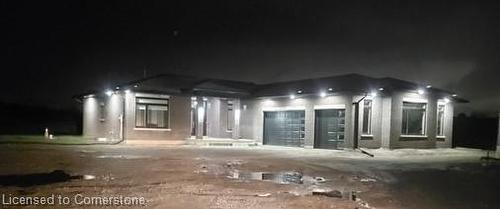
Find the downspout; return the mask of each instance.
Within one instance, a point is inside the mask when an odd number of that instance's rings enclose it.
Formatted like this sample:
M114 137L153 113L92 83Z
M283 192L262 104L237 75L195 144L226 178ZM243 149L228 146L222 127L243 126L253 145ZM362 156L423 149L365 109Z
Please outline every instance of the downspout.
M124 129L125 117L125 111L126 105L125 107L126 101L126 95L125 91L122 97L122 112L120 116L119 115L120 127L119 140L115 142L110 143L108 144L114 145L122 143L125 139L124 135L125 133Z
M357 149L358 148L359 134L359 103L364 100L367 96L367 93L365 92L364 96L359 100L358 101L353 103L354 107L354 126L353 143L353 149Z
M126 95L125 91L122 97L122 113L119 118L120 122L120 128L119 141L114 144L118 144L124 141L125 140L124 136L125 132L124 130L125 116L125 111L126 105L125 107L126 101L127 95Z

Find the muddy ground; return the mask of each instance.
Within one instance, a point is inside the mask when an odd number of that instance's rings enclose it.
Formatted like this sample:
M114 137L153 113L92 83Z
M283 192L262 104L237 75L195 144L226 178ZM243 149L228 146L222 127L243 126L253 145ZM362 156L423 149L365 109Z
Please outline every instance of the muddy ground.
M395 151L373 150L375 158L353 151L314 150L270 147L236 148L165 147L157 146L66 146L44 145L0 145L0 192L8 197L17 196L38 197L56 195L73 198L77 195L88 197L105 197L114 196L143 197L147 201L145 206L115 206L121 208L273 208L419 208L427 209L436 208L499 208L500 168L498 163L478 160L484 153L472 150L403 150ZM46 208L96 208L100 206L90 204L78 205L71 200L70 205L51 205Z

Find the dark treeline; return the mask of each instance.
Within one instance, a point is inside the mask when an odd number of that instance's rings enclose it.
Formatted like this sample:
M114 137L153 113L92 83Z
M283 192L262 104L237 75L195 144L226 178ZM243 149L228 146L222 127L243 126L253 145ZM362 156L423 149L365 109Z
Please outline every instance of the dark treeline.
M69 134L73 135L77 134L81 134L81 123L82 113L78 108L68 109L58 109L49 107L24 105L0 102L0 134L43 134L45 128L49 128L50 132L57 135L65 134Z
M461 114L454 118L453 129L453 145L456 147L465 147L486 149L493 150L496 148L498 128L498 118L496 117L465 116L465 114Z

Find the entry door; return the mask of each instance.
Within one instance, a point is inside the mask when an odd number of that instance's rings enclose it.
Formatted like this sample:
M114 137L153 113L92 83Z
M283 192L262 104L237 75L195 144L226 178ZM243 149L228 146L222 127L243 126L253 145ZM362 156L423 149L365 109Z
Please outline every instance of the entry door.
M326 109L324 110L315 110L315 140L314 147L317 148L332 149L336 149L344 147L345 139L345 109Z
M191 105L191 135L194 136L196 135L196 129L199 128L198 125L198 117L202 117L197 115L200 113L197 110L198 106L196 101L193 101ZM203 136L207 136L207 101L203 101L203 107L202 105L203 111L203 124L202 122L203 127L201 127L202 129L202 134Z
M304 146L305 126L305 111L271 111L269 112L264 112L264 144L272 145L285 146L302 147Z

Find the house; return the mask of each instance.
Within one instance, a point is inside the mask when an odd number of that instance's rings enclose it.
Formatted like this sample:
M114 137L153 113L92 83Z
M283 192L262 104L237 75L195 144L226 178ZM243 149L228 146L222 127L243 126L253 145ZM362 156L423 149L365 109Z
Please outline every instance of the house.
M264 84L164 74L119 85L114 90L89 92L76 97L83 103L83 135L89 137L131 141L136 140L161 140L179 143L184 143L190 139L205 140L209 138L220 138L236 140L245 139L255 140L258 144L311 148L335 149L365 147L370 148L435 148L452 146L453 109L455 103L468 102L452 93L435 88L393 78L376 78L355 74Z

